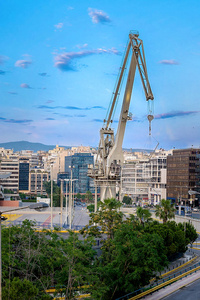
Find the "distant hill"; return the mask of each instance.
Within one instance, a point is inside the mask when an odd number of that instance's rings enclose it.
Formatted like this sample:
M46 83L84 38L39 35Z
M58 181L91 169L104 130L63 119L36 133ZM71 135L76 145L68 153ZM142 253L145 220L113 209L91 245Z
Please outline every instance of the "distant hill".
M38 150L44 151L48 151L53 149L57 146L55 145L47 145L40 143L34 143L26 141L16 141L18 142L14 142L0 143L0 147L2 147L6 149L13 149L14 152L24 150L31 150L35 152L40 151ZM133 152L152 152L152 150L144 149L129 149L125 148L122 150ZM60 147L70 148L72 147L66 146L60 146L59 144ZM97 149L98 148L94 147L95 148Z
M57 146L53 145L45 145L41 143L34 143L26 141L17 141L19 142L14 142L0 143L0 147L2 147L6 149L13 149L14 152L24 150L31 150L35 152L40 151L38 150L46 151L54 149Z

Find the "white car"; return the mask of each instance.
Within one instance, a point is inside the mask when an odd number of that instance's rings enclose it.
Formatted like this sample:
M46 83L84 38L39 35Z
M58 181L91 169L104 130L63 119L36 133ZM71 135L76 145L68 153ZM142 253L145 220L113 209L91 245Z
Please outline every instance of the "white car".
M196 207L194 208L193 209L194 212L198 212L200 210Z

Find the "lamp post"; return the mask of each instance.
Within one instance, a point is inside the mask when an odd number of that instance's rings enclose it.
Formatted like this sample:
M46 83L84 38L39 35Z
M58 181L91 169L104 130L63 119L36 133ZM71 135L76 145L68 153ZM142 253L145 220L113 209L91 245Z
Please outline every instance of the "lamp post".
M67 226L68 224L68 199L67 195L68 191L68 185L67 187L69 179L64 179L65 182L66 180L66 217L65 222Z
M71 231L72 227L72 171L74 167L75 166L70 165L72 166L69 166L69 167L71 171L70 187L69 203L69 228Z
M4 211L0 211L0 300L2 300L2 257L1 240L1 222L2 220L6 220L6 218L2 216L2 214L12 212L18 210L27 209L25 208L34 209L40 211L49 207L50 206L46 203L41 202L39 203L35 203L28 206L17 208L9 210Z
M60 226L62 229L62 222L63 208L63 179L60 179L61 183L60 199L60 204L61 214L60 212L61 215L60 222Z
M51 170L50 174L51 178L51 230L53 230L53 164L51 164Z
M97 185L95 182L95 209L94 210L96 214L97 211Z
M73 211L72 216L72 220L73 222L74 214L74 184L72 184L72 213ZM77 179L72 179L72 182L79 180Z

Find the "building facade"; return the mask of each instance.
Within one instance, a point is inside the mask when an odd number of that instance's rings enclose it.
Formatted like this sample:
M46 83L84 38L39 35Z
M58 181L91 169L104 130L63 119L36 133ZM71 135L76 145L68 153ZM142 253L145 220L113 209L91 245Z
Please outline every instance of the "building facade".
M1 173L11 173L10 177L3 179L2 179L1 183L4 189L7 189L17 193L18 192L19 184L19 159L16 157L12 157L14 158L2 158L1 162L0 163L0 169Z
M199 184L200 176L200 149L195 149L191 148L188 149L173 150L173 155L167 158L167 198L171 199L175 202L183 205L190 204L195 205L199 205L200 195L200 182Z
M135 203L139 203L143 205L148 204L153 204L155 205L159 203L162 198L166 199L166 157L172 153L168 151L165 151L161 149L153 155L143 155L142 157L140 152L140 157L132 160L126 160L122 169L121 180L122 192L121 199L125 194L131 197Z
M29 192L29 160L28 160L22 159L24 160L19 160L19 192Z
M65 157L65 171L68 175L68 179L70 179L72 174L72 177L74 181L74 192L77 193L85 193L88 191L94 192L94 187L92 183L93 180L89 177L87 176L88 170L88 165L94 164L94 157L90 154L92 153L75 153L74 155Z
M49 181L49 174L50 173L39 170L35 169L37 170L31 170L29 174L29 192L32 194L45 194L46 192L45 186L45 182Z

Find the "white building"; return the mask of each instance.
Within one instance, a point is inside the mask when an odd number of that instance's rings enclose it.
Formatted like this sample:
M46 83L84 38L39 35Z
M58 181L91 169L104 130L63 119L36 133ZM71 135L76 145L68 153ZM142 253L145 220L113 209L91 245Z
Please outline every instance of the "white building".
M142 205L149 204L153 204L155 205L159 203L162 198L166 199L166 161L167 155L171 154L171 151L165 151L161 149L155 152L155 153L147 155L146 153L143 157L140 153L140 158L129 160L131 159L126 159L122 169L121 181L122 187L122 200L124 195L127 195L131 197L135 203L139 203Z

